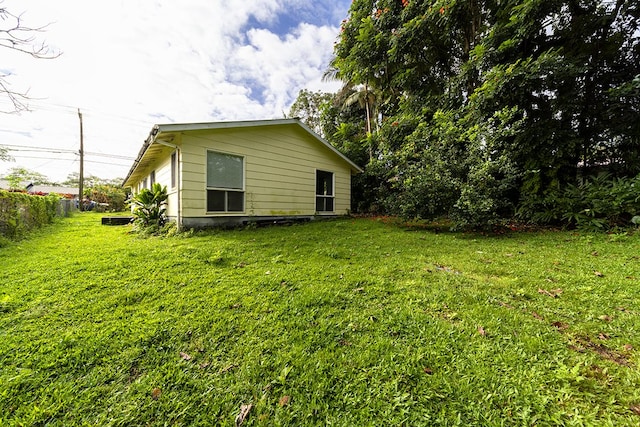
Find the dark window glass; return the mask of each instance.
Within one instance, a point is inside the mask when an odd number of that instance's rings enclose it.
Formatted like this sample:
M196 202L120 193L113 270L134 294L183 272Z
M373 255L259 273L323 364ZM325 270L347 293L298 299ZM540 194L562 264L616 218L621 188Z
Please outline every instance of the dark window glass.
M242 212L244 209L244 193L240 192L228 191L227 194L227 211L232 212Z
M170 166L171 170L171 188L175 188L176 186L177 170L177 154L175 151L171 156L171 162Z
M333 173L331 172L322 171L318 170L316 173L316 195L328 195L333 196Z
M213 211L220 212L225 211L225 191L215 190L207 190L207 211Z

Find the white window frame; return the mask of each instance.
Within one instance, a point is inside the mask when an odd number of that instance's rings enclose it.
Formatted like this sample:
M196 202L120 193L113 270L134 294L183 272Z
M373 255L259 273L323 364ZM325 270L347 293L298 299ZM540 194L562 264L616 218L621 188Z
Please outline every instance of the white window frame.
M315 169L315 180L314 184L315 191L315 209L316 213L321 214L331 214L335 213L335 195L336 191L335 184L335 172L327 170L319 169ZM332 194L330 195L318 194L317 188L318 186L318 172L329 173L331 174L331 186ZM332 199L332 210L318 210L318 198Z
M243 214L246 210L246 199L245 195L246 191L246 160L245 156L234 153L227 152L211 149L206 149L205 176L205 207L207 214ZM208 157L210 152L212 153L237 157L242 159L242 189L218 187L208 187ZM208 205L209 191L225 191L225 210L215 211L208 210ZM242 210L238 211L235 210L231 211L228 210L228 192L241 193L242 195Z

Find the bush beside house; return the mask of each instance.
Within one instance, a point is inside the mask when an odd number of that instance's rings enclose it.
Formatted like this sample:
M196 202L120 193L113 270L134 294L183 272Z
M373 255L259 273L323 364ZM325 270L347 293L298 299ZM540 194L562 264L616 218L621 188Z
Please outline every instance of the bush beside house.
M59 210L60 200L60 196L53 194L43 196L31 195L19 192L11 192L0 190L0 238L17 239L23 236L26 232L52 222L56 216L67 210Z

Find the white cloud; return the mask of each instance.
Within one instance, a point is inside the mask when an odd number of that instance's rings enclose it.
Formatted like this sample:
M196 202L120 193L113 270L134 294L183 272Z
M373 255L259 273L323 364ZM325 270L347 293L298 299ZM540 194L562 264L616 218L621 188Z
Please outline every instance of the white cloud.
M78 108L83 112L86 151L130 156L134 158L153 123L277 118L286 112L301 88L330 90L336 87L320 81L330 59L340 20L346 15L350 1L254 0L250 1L192 0L178 2L167 0L92 1L6 0L2 5L14 13L24 12L25 23L35 26L51 22L45 33L37 34L51 46L62 51L62 56L53 60L38 60L4 50L2 67L15 73L10 78L15 90L30 88L33 112L19 115L0 115L0 143L69 149L77 148L79 139ZM17 163L0 163L0 175L14 165L26 166L60 181L77 168L77 160L61 161L53 157L72 159L69 154L50 154L46 159L28 159L20 156ZM108 178L125 175L131 162L104 158L93 158L97 161L119 163L120 167L87 162L86 173ZM7 107L6 100L0 100L0 107Z

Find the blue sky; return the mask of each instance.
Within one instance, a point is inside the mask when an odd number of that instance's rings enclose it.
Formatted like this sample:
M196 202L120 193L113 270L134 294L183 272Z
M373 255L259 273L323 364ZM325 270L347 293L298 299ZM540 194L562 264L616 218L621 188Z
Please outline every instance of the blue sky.
M15 163L0 162L0 176L16 165L35 170L59 181L78 169L78 156L70 152L79 148L78 108L83 112L85 151L96 154L86 157L85 173L105 178L124 177L153 124L159 123L282 118L301 89L333 91L338 84L323 82L321 78L331 57L341 20L347 17L350 0L250 0L186 0L179 2L168 0L67 0L60 2L45 0L5 0L1 5L13 13L22 15L24 23L31 26L51 25L36 38L63 54L54 60L38 60L2 49L3 68L14 91L29 91L31 112L0 114L0 145L12 147ZM0 96L0 109L8 110L8 101Z

